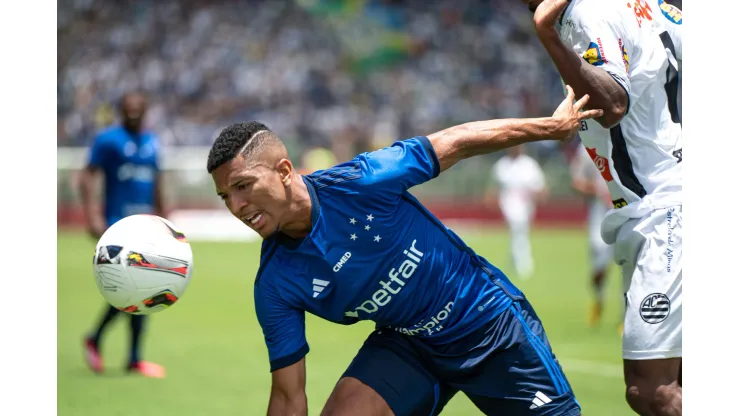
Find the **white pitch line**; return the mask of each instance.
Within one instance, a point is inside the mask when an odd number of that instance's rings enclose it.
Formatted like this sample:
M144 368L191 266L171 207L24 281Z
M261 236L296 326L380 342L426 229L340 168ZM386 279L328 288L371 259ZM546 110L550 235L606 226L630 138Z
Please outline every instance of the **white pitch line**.
M623 369L621 366L602 362L576 359L559 359L561 365L566 372L570 371L573 372L598 376L612 378L623 378Z

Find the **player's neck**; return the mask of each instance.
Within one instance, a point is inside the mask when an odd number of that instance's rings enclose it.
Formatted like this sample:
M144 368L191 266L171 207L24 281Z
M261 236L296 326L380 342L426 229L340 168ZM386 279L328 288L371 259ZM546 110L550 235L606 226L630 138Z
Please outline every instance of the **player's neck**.
M304 237L310 233L312 228L312 202L310 194L305 183L300 175L296 175L295 179L291 184L291 196L290 219L280 227L282 233L292 238L300 238Z

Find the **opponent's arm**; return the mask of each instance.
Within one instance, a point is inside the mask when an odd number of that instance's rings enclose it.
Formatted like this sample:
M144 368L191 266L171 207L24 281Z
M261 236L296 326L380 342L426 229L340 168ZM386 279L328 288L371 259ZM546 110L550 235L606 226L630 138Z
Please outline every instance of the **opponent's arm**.
M596 110L580 111L590 99L587 94L574 104L574 91L566 85L568 95L556 110L552 117L524 119L503 119L471 122L449 128L435 133L428 136L438 158L441 172L451 167L461 160L475 156L489 153L529 142L548 140L570 140L579 130L581 126L581 121L603 115L603 110Z
M307 415L307 398L305 393L306 375L305 357L299 361L289 366L277 370L272 373L272 384L267 416L302 416Z
M628 96L624 88L605 71L589 64L580 56L564 44L554 26L555 23L569 3L569 0L545 0L537 8L534 18L536 32L540 41L548 53L565 83L572 86L578 97L588 94L591 98L589 108L597 108L605 110L603 115L594 119L605 128L610 128L619 123L626 113L629 103Z

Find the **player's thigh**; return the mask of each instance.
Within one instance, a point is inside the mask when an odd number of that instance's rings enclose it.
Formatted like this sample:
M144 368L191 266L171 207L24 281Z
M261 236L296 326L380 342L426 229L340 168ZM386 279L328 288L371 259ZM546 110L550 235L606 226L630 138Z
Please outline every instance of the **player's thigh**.
M441 383L426 369L425 365L405 336L393 330L373 331L368 338L336 386L325 407L323 415L422 415L426 416L439 414L448 401L454 396L455 390Z
M352 415L357 414L371 416L390 416L394 414L390 407L382 396L372 388L356 378L352 377L342 377L337 384L331 394L321 414L325 416Z
M624 360L624 367L625 383L629 386L636 386L644 388L652 389L673 384L678 384L682 361L682 358L669 358L667 359L643 360Z
M491 354L474 368L472 374L448 382L451 386L465 393L485 415L570 416L580 415L581 409L557 359L553 353L541 322L528 302L524 300L516 303L500 317L493 336L506 337L506 347Z
M615 257L622 268L625 297L625 311L623 345L623 358L627 360L655 360L682 357L682 223L681 206L654 211L646 217L628 222L620 231L615 246Z

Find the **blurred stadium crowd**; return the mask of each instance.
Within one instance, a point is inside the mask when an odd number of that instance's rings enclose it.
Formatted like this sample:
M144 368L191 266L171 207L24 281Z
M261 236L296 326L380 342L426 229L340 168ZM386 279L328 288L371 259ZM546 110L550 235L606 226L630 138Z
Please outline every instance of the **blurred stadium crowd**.
M301 149L317 146L332 148L341 161L357 152L466 121L492 118L549 115L563 95L557 74L533 33L531 12L516 0L399 1L273 0L228 1L222 0L60 0L58 6L58 146L88 146L96 130L116 119L115 102L125 90L142 89L150 95L149 124L167 146L209 145L221 128L234 121L258 118Z

